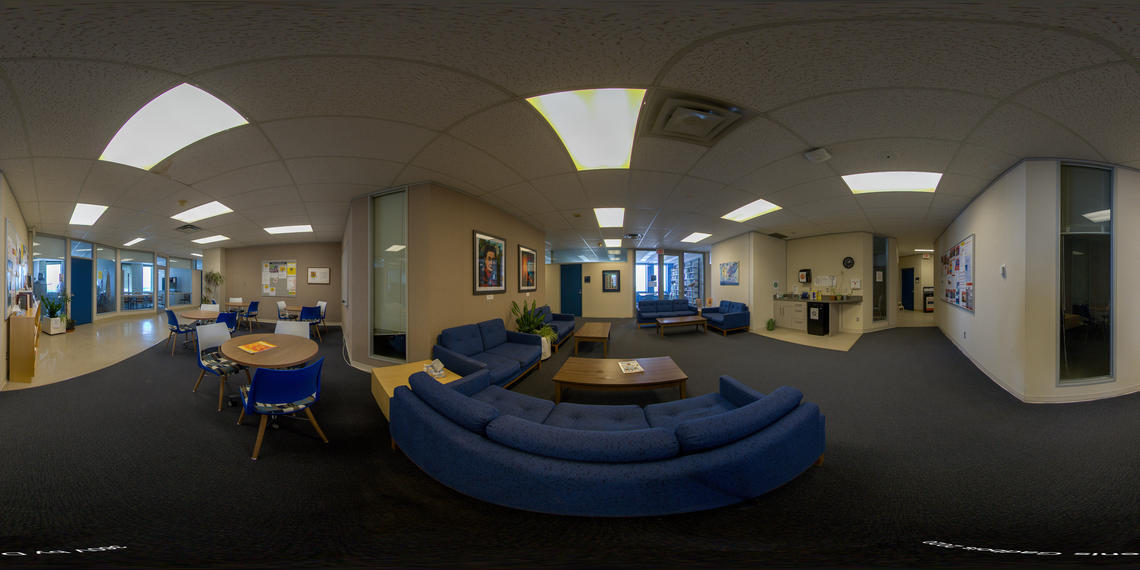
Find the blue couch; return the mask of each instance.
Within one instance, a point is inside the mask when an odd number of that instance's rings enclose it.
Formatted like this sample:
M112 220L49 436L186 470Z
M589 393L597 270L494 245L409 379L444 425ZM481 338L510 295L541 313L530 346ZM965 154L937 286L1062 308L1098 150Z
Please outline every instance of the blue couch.
M489 372L480 371L449 384L441 384L422 371L410 376L410 387L398 386L391 401L391 433L394 443L427 474L452 489L481 500L508 507L551 514L589 516L651 516L697 511L729 505L763 494L797 477L814 464L821 464L824 450L824 418L814 403L801 402L802 393L786 386L764 395L727 376L720 376L719 393L646 406L609 406L551 402L507 390L493 384Z
M654 299L638 301L637 306L637 321L639 326L656 323L655 319L663 317L692 316L699 314L697 308L691 305L684 299Z
M558 336L551 348L555 350L563 343L571 337L575 327L575 317L571 314L552 313L551 309L547 304L537 309L543 317L544 324L549 326L557 332Z
M533 368L541 365L541 336L506 330L503 319L493 319L478 323L444 329L438 337L437 344L433 347L432 356L442 362L446 368L462 376L469 375L486 368L493 384L504 386L512 384Z
M706 326L722 331L722 336L726 336L728 331L737 330L748 330L750 323L750 315L747 305L743 303L722 300L718 307L704 308L701 313L707 320Z

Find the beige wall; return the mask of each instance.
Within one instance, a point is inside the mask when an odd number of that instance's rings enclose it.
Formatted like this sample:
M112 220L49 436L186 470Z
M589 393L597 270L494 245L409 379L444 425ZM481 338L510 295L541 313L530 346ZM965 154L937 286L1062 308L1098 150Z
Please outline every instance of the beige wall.
M341 253L341 244L336 242L298 243L225 249L224 256L217 254L210 256L224 261L222 294L217 296L218 303L223 303L230 297L242 297L245 302L259 300L259 321L268 322L276 321L276 301L285 301L288 305L313 306L319 301L327 301L326 322L333 324L340 323L342 314L340 305ZM268 260L295 260L297 264L297 294L293 296L262 296L261 271L263 262ZM328 267L330 271L330 284L308 284L307 269L311 267Z
M785 292L808 291L812 288L813 284L799 285L798 280L799 269L811 269L813 278L818 275L832 275L836 277L836 294L863 296L864 302L857 304L839 305L842 331L861 332L889 326L887 320L877 325L872 322L873 313L871 299L873 277L873 237L870 233L856 232L818 236L786 241L787 250L786 273L781 288ZM843 268L842 261L848 255L856 261L854 267L850 269ZM852 289L850 282L853 278L860 280L860 289ZM892 307L890 295L888 296L888 307ZM889 316L895 311L888 311Z
M769 318L773 318L773 296L785 290L787 269L787 247L785 241L755 232L750 234L752 253L752 292L750 330L763 330ZM778 283L778 287L773 287L773 283Z
M713 244L709 257L711 264L708 268L709 295L712 299L712 306L718 306L720 302L725 300L744 303L753 311L753 263L752 240L751 234L743 234L718 243ZM739 285L720 285L720 264L739 261Z
M0 172L0 225L3 219L9 220L14 226L16 231L26 239L29 249L32 243L28 238L28 230L21 211L7 180ZM0 374L0 390L6 385L8 376L7 350L4 350L1 357L3 364ZM0 330L0 346L7 347L7 326L2 326ZM31 274L30 258L29 254L28 274Z
M583 317L594 318L634 318L634 272L633 251L627 251L627 262L582 263L583 280L588 275L591 279L590 283L583 283ZM602 292L602 274L604 270L620 270L620 292Z
M933 254L925 254L929 257L923 260L923 254L918 254L899 256L899 269L900 289L901 287L901 270L909 268L913 268L915 277L919 279L914 284L914 310L917 312L923 312L922 295L922 287L933 287Z
M546 299L551 308L552 312L558 313L562 310L560 305L561 297L560 287L561 281L561 264L550 264L545 266ZM624 276L623 274L623 289L624 287Z

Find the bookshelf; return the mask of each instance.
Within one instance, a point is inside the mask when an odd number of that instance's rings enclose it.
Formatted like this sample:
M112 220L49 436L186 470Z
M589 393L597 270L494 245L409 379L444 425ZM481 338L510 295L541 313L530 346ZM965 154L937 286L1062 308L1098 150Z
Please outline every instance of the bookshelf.
M32 307L26 310L18 309L11 313L8 318L8 380L16 382L30 382L35 374L40 328L40 304L37 300Z

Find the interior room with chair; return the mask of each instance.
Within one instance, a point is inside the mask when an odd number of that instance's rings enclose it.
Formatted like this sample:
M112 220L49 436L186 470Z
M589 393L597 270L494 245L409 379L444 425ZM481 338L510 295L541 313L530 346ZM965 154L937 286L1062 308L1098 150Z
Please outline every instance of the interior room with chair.
M0 207L6 250L0 383L0 558L10 567L298 566L373 567L612 567L953 566L1134 565L1138 555L1135 408L1140 399L1140 302L1126 294L1139 279L1140 201L1140 7L1123 1L1057 2L500 2L44 2L0 5Z

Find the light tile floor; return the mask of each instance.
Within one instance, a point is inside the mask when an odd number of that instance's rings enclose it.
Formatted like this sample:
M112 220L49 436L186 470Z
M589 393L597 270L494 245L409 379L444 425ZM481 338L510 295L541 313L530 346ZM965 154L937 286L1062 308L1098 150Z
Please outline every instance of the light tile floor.
M773 331L761 330L751 332L773 339L802 345L831 350L848 351L862 335L861 333L841 332L829 336L813 335L803 331L785 328L777 328Z
M903 309L898 311L898 315L895 327L930 327L937 326L933 312L925 313L920 310L912 311Z

